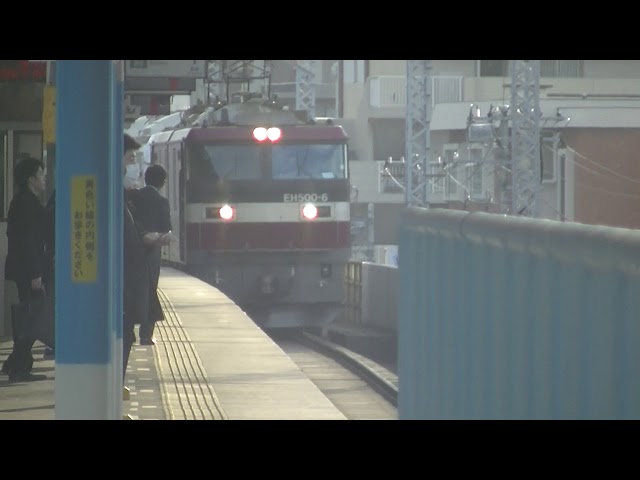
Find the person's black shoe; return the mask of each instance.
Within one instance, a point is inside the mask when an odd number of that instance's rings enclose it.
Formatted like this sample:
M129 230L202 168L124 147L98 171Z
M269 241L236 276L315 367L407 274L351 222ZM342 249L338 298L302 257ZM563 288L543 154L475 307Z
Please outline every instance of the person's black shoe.
M9 382L30 382L37 381L46 380L49 378L43 374L21 373L9 374Z
M14 357L11 353L3 363L1 369L2 374L10 375L11 373L14 361Z
M141 338L140 341L140 345L152 345L150 346L156 345L156 342L154 338Z
M11 370L10 362L6 361L2 364L2 366L0 370L3 374L8 375L10 374L10 368Z

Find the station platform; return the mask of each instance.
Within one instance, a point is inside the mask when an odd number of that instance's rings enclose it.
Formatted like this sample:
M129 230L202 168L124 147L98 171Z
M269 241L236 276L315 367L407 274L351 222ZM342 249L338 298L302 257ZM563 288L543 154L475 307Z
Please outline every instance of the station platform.
M216 288L173 268L162 267L159 285L159 296L165 312L165 320L156 325L155 337L157 342L155 346L133 345L124 383L130 390L130 400L123 400L122 412L135 420L339 420L346 419L304 373L238 306ZM0 374L0 420L55 420L55 360L43 358L44 347L38 343L33 349L34 361L33 373L45 373L50 379L33 382L9 382L6 375ZM12 344L11 339L1 339L0 344L0 363L10 354Z

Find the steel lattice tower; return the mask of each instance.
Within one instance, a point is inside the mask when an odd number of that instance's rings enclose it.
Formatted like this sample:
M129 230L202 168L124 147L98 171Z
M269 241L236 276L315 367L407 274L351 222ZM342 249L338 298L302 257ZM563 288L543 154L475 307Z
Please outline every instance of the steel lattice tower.
M432 105L430 69L431 71L431 60L407 60L407 106L405 132L405 202L407 206L429 207L429 181L431 174L429 166L431 109Z
M536 217L538 213L541 184L540 147L540 101L539 96L540 60L511 60L511 103L509 109L509 116L511 123L510 159L507 167L511 172L511 191L507 193L507 201L510 200L511 214Z
M315 119L315 78L316 60L298 60L295 62L296 76L296 110L307 110L310 119Z
M211 104L213 99L214 101L217 96L220 99L225 99L226 92L224 86L224 72L226 65L226 60L208 60L207 69L207 95L208 93L207 103Z

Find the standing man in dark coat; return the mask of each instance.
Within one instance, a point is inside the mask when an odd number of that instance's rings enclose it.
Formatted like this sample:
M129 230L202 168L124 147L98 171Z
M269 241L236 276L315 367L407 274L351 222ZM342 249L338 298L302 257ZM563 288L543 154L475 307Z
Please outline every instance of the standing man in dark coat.
M137 190L129 191L130 197L133 207L132 212L137 223L145 230L149 232L169 233L172 229L170 214L170 206L168 200L158 192L164 186L167 174L165 169L160 164L154 164L147 168L144 175L145 181L145 187ZM150 306L149 315L146 322L141 323L139 331L141 345L156 345L153 336L155 322L163 319L162 310L157 310ZM147 257L152 276L151 287L153 291L157 291L161 264L161 245L157 244L147 247Z
M150 309L162 311L156 291L152 289L152 277L146 253L148 246L152 246L158 243L159 233L145 230L141 225L137 224L131 212L129 203L125 194L123 226L123 379L125 374L132 346L136 339L135 332L135 325L144 322L149 316ZM126 166L135 163L135 152L142 146L128 134L124 134L124 157L123 162L124 170L123 174L126 174Z
M20 303L26 306L44 295L43 284L43 277L46 268L45 249L45 208L39 197L45 191L45 164L40 160L31 157L21 160L15 167L14 177L17 190L10 204L7 222L8 247L5 265L5 280L15 282ZM32 326L24 324L27 318L17 318L14 327L14 342L12 352L2 365L2 372L8 374L10 381L30 381L47 379L46 375L36 375L31 373L33 362L31 350L36 338Z

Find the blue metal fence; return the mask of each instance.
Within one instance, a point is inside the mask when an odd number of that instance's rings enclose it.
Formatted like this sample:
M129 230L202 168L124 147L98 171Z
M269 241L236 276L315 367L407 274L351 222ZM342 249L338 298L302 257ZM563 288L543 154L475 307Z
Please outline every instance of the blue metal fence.
M407 208L399 230L398 323L399 419L640 419L640 232L634 230L448 210Z

